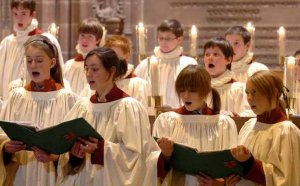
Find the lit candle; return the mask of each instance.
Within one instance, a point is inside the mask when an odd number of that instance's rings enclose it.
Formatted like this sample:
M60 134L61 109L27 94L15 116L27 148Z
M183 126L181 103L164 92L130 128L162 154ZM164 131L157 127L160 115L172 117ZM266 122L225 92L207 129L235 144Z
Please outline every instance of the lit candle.
M255 45L255 29L254 25L250 22L248 22L246 28L250 34L251 38L251 42L249 50L250 52L254 51Z
M285 56L285 44L286 36L286 32L284 27L280 27L277 32L278 32L278 36L279 52L279 58L281 58Z
M58 32L59 27L58 26L57 27L55 23L51 23L49 27L48 28L48 33L49 33L55 36L56 38L58 34Z
M296 59L294 57L290 56L288 57L287 57L285 61L284 76L284 83L285 85L289 90L288 94L287 94L289 98L294 98L294 97L296 94L296 80L297 82L296 73Z
M194 24L191 29L190 38L191 36L191 46L190 55L194 57L198 56L197 55L197 28Z
M151 56L150 61L150 65L151 81L151 88L152 96L160 96L160 76L159 63L159 59L157 57L153 56Z
M107 35L107 31L105 27L103 25L102 28L103 32L102 37L100 43L100 47L103 47L105 43Z
M144 55L146 54L145 43L145 28L142 22L140 22L137 27L138 39L139 51L139 55Z

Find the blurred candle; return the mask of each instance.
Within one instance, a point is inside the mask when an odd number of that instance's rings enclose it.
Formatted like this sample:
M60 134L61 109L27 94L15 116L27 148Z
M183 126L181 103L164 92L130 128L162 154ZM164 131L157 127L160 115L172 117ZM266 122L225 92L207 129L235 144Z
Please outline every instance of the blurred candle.
M157 57L153 56L151 56L150 61L151 80L151 88L152 96L160 96L160 78L159 63L159 59Z
M103 33L100 43L100 47L103 47L106 41L107 33L107 31L105 27L103 25L102 28Z
M191 29L190 38L191 36L191 45L190 54L192 57L196 57L197 55L197 33L198 35L197 30L197 28L194 24Z
M141 22L140 22L137 27L138 38L139 54L140 55L144 55L146 54L145 43L145 31L144 24Z
M53 21L53 24L52 22L48 28L48 33L49 33L55 36L56 38L58 35L58 33L59 27L57 26L56 25Z
M294 97L296 94L296 65L296 61L295 57L290 56L285 59L284 78L284 83L285 85L289 90L288 94L287 94L289 98L294 98Z
M285 28L281 26L278 30L277 33L278 31L278 36L279 52L279 57L284 57L285 55L285 44L286 36L286 32Z
M255 29L254 25L250 22L248 22L246 26L246 28L250 34L251 38L251 43L249 51L251 52L254 51L255 47Z

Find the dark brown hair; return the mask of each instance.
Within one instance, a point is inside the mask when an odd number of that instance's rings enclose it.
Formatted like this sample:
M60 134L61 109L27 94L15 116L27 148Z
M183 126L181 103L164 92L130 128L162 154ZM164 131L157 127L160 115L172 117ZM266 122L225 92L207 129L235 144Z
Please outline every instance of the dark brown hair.
M167 19L169 20L165 20L158 26L157 31L157 32L161 31L159 32L172 32L177 38L183 36L183 28L181 24L178 20L174 19Z
M97 40L102 38L103 34L103 27L102 25L97 18L89 18L82 20L79 25L78 34L84 33L91 34L95 35L95 36Z
M241 26L236 26L229 28L225 33L225 38L228 35L232 35L234 34L241 35L242 39L243 37L244 44L246 44L250 42L251 40L251 36L248 30L245 28Z
M32 46L38 48L44 51L51 59L55 58L56 59L56 63L54 67L52 69L51 67L50 73L51 77L58 83L59 83L63 86L64 86L62 73L62 69L60 63L58 55L58 51L56 47L46 36L40 35L36 35L32 36L26 41L24 45L26 51L30 46Z
M212 92L213 112L215 114L219 114L221 106L221 102L219 94L216 90L211 87L211 78L208 72L204 68L199 65L189 65L183 69L179 74L176 80L175 84L175 88L178 95L179 97L179 93L183 90L188 90L198 92L199 96L204 98L207 97L210 92Z
M120 60L114 50L110 49L112 48L100 47L102 48L96 48L89 52L86 57L85 60L85 65L86 67L86 62L88 58L95 55L100 61L105 69L109 72L110 72L111 68L114 67L116 68L116 72L113 78L114 81L119 78L126 74L127 68L127 63L126 65L122 65L124 64L124 60ZM126 64L126 61L125 62Z
M10 4L11 5L11 9L20 7L21 6L25 9L29 9L31 14L36 10L36 2L33 0L12 0Z

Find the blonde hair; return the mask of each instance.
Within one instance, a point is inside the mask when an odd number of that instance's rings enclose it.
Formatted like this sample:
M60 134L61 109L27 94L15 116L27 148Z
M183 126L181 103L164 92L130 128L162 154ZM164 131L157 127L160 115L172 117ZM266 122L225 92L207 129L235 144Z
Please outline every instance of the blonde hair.
M104 47L106 47L111 48L116 47L122 50L122 52L126 55L131 53L131 44L129 40L130 39L128 39L124 36L118 35L114 35L110 37L106 40Z

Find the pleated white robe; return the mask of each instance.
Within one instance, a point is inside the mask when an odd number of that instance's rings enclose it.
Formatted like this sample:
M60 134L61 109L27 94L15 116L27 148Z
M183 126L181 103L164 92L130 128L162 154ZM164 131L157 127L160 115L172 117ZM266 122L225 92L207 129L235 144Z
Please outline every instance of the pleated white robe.
M86 119L99 133L105 139L104 150L104 166L91 163L90 155L87 155L79 172L73 175L66 175L64 167L68 166L69 152L60 158L58 169L58 175L59 177L57 185L61 185L110 186L115 186L128 185L135 186L142 185L146 170L146 157L153 150L157 150L157 146L150 134L150 125L146 109L137 101L131 97L127 97L114 101L106 103L91 103L89 99L85 99L78 102L68 114L65 119L66 120L82 117Z
M77 95L66 89L61 89L56 91L46 92L33 92L25 90L23 87L19 87L12 90L12 91L7 101L3 106L1 113L1 120L14 121L22 121L29 122L40 129L47 128L58 124L62 122L64 117L73 106L77 99ZM53 162L45 163L38 162L35 158L33 152L29 151L19 151L12 156L12 161L7 165L10 166L18 165L15 177L13 180L13 185L35 186L51 186L55 185L56 179L56 170ZM3 157L1 157L1 162L0 171L9 178L14 174L11 172L6 172L5 168L3 165ZM3 147L4 141L8 139L1 130L1 151L3 151ZM0 185L5 180L0 180Z
M300 131L293 123L289 121L285 121L274 124L268 124L257 122L257 118L252 118L246 122L242 128L239 133L239 144L246 146L250 151L253 155L255 159L262 161L266 180L266 186L296 186L300 185L300 179L299 175L300 165ZM237 184L243 186L255 186L256 184L250 181L246 180L242 180Z
M195 148L200 152L207 151L214 151L228 149L236 146L237 142L237 131L235 123L230 117L223 115L183 115L173 112L167 112L159 115L154 124L153 133L152 135L159 138L164 137L168 137L174 141L174 142L179 143ZM156 151L151 153L147 160L147 175L145 180L144 185L151 186L160 185L157 175L157 162L161 151ZM185 186L193 186L197 185L197 177L190 175L185 175ZM169 172L164 181L161 185L171 185L172 177Z
M71 90L77 94L78 95L80 95L84 88L84 87L88 85L88 82L87 82L85 73L84 68L84 61L75 61L75 59L70 59L72 60L68 60L65 65L64 74L65 79L67 79L70 84L71 88Z

